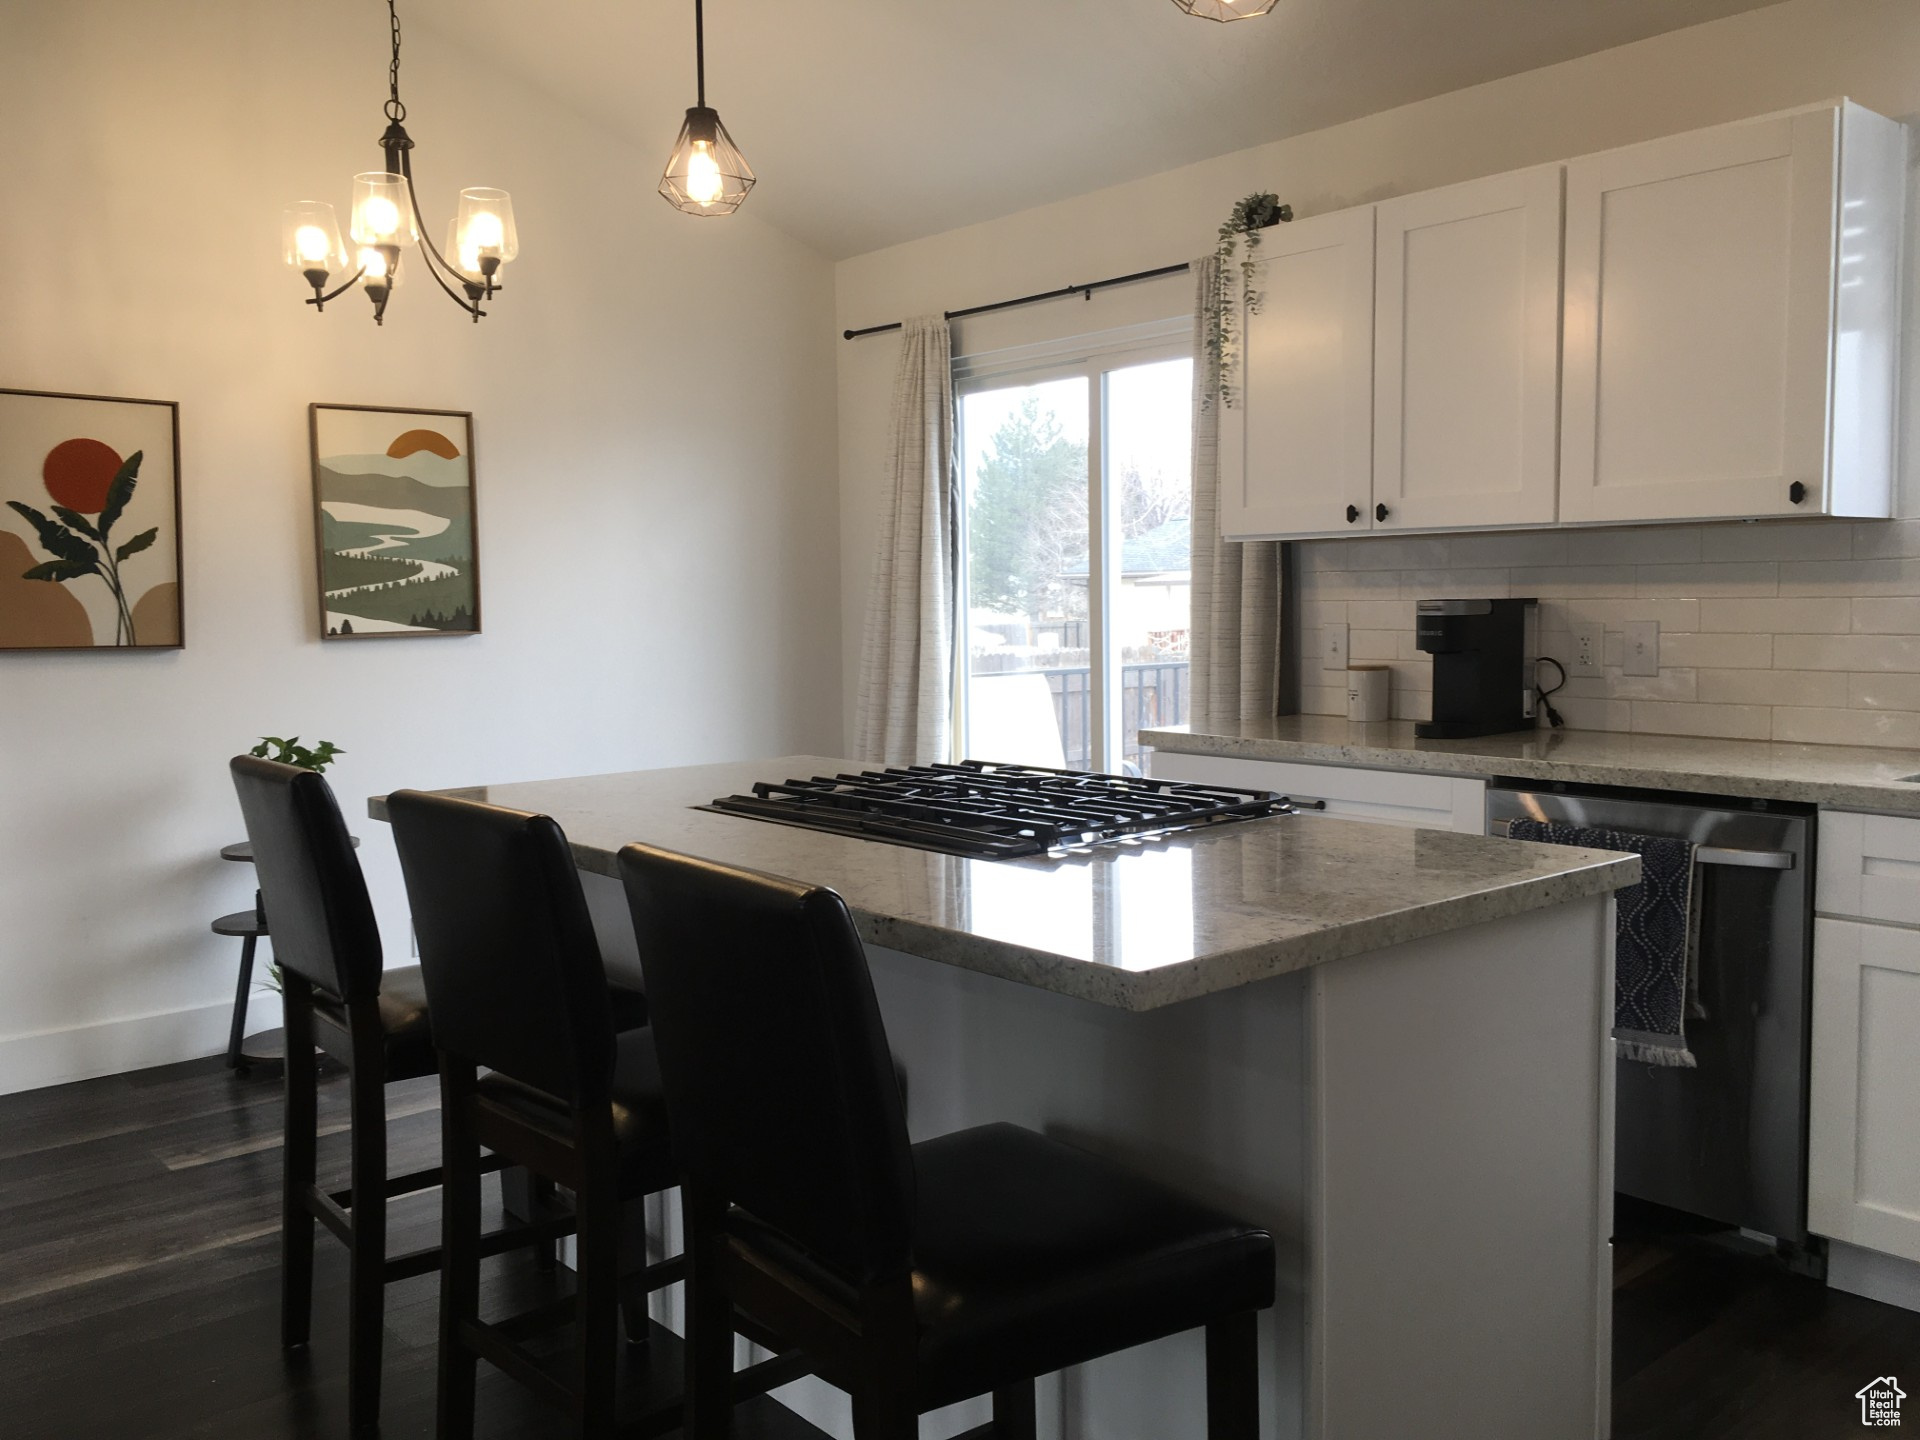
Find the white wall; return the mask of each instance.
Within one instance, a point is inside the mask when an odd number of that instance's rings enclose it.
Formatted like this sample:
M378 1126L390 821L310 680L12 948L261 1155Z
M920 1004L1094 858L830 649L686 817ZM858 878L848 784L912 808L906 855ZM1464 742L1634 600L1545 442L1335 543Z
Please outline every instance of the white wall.
M1901 120L1920 112L1920 7L1907 0L1796 0L1435 98L1345 124L844 261L837 268L837 310L842 326L859 327L918 313L959 308L1193 258L1211 249L1215 229L1237 198L1257 190L1274 190L1303 216L1842 95ZM841 343L839 358L843 677L849 715L884 466L888 392L897 344L888 336ZM1025 339L1049 326L1057 337L1190 309L1190 283L1183 277L1081 300L1055 302L1022 313Z
M278 256L280 206L313 196L345 208L352 173L378 167L387 33L377 5L326 9L231 0L0 0L0 386L172 399L181 402L187 647L175 654L0 655L0 1091L208 1052L221 1045L238 944L209 936L208 921L252 901L251 871L214 857L242 832L223 762L263 732L332 738L349 752L331 776L355 824L394 964L408 955L404 904L385 828L363 819L365 796L388 789L575 774L833 748L840 727L830 270L825 260L744 212L726 223L679 216L652 193L660 162L479 63L419 25L408 29L403 78L424 202L439 227L460 184L502 184L514 193L524 250L492 315L476 328L416 273L376 330L358 293L315 316ZM322 645L316 623L306 404L318 400L473 410L486 635Z

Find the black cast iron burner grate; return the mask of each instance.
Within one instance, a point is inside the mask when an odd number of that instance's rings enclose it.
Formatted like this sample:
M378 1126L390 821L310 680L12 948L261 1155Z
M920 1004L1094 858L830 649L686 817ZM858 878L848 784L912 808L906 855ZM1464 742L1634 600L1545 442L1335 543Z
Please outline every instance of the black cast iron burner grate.
M968 760L954 764L901 767L755 784L751 793L718 798L706 809L977 858L1018 858L1161 836L1232 821L1296 813L1288 798L1267 791Z

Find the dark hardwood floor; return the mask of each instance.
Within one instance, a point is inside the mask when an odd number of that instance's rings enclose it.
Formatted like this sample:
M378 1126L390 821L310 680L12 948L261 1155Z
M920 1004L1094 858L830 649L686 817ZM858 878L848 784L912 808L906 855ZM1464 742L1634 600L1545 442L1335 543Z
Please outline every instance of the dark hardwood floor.
M0 1435L10 1440L263 1440L263 1436L345 1440L345 1251L322 1236L317 1246L314 1345L286 1356L277 1342L280 1085L268 1076L235 1077L210 1060L0 1098ZM1829 1290L1760 1256L1736 1253L1701 1238L1647 1232L1619 1245L1616 1264L1614 1433L1618 1440L1812 1440L1860 1433L1855 1390L1883 1373L1920 1378L1920 1316ZM431 1435L436 1277L426 1276L391 1287L387 1312L385 1437ZM481 1366L480 1435L535 1440L564 1433L562 1421L511 1381ZM436 1084L428 1079L389 1090L395 1170L433 1163L439 1141ZM489 1263L488 1302L505 1310L538 1303L566 1285L520 1256ZM764 1398L740 1408L736 1440L801 1440L821 1434ZM322 1175L346 1179L344 1088L336 1081L321 1088ZM634 1401L655 1384L677 1389L677 1340L657 1329L649 1360L628 1366ZM437 1223L437 1191L395 1206L393 1248L431 1242Z
M313 1344L289 1355L278 1344L278 1194L281 1086L276 1078L234 1076L213 1059L0 1098L0 1435L9 1440L268 1440L346 1440L346 1251L322 1231L316 1242ZM437 1276L428 1275L388 1287L382 1436L432 1435ZM566 1434L564 1419L506 1376L480 1366L478 1435L488 1440L534 1440ZM437 1163L438 1081L430 1079L389 1087L392 1171ZM533 1306L570 1288L565 1271L543 1275L525 1253L487 1262L485 1303L503 1313ZM650 1347L629 1353L622 1408L679 1390L679 1341L657 1326ZM320 1161L322 1183L345 1186L347 1174L345 1087L338 1076L322 1085ZM819 1440L821 1432L764 1397L739 1407L737 1440ZM437 1190L395 1204L389 1240L393 1252L436 1241Z

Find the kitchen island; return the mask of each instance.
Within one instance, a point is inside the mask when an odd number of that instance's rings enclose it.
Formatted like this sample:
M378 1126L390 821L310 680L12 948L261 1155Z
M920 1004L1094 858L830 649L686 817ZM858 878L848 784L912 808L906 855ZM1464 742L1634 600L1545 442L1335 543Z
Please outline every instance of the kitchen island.
M1263 1436L1591 1438L1606 1433L1610 1275L1613 892L1639 878L1635 857L1362 824L1326 826L1283 815L1062 857L978 861L696 809L759 780L838 773L852 762L805 756L737 764L480 787L446 792L555 816L571 838L612 969L632 971L638 960L614 874L618 848L636 840L831 886L844 896L866 941L891 1042L908 1075L908 1121L915 1140L995 1119L1023 1124L1109 1155L1273 1230L1279 1251L1279 1303L1262 1321ZM1160 1440L1203 1433L1202 1347L1197 1332L1127 1352L1042 1383L1042 1433L1072 1440ZM851 1435L838 1391L804 1380L779 1397L838 1436ZM943 1437L986 1419L984 1401L928 1417L922 1434ZM662 1246L677 1243L675 1211L662 1205L652 1219Z

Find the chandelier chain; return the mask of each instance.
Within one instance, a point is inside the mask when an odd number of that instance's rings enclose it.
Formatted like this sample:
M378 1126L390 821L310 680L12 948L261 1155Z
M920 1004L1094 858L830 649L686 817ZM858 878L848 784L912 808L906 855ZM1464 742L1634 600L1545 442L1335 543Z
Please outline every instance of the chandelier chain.
M390 121L398 123L405 119L406 108L399 98L399 74L402 37L401 26L397 13L397 0L388 0L391 30L390 97L385 106L385 113Z

